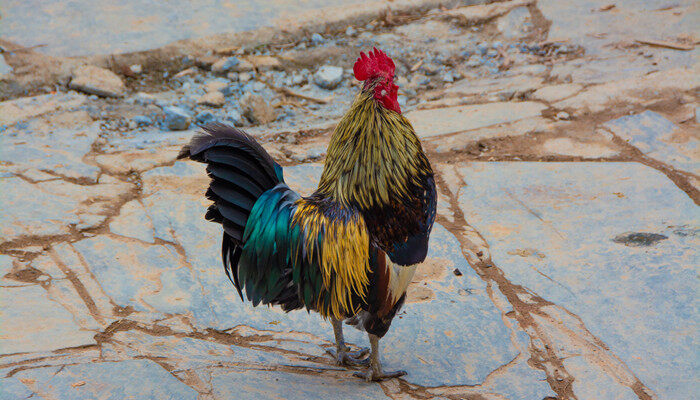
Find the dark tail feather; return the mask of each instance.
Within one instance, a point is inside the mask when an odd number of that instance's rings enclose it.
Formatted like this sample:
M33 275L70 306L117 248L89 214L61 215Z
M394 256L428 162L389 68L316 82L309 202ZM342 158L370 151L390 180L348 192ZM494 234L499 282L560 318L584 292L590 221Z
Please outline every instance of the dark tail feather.
M188 145L184 146L177 157L179 159L187 158L207 164L207 171L211 181L206 197L213 201L205 216L207 220L221 223L226 234L225 239L237 244L241 242L248 217L255 203L261 194L283 181L281 168L255 139L243 131L230 126L216 123L203 126L203 131L195 135Z
M249 165L251 161L259 167L261 171L272 181L271 188L281 181L277 175L277 171L280 167L255 139L243 131L233 127L219 123L211 123L202 127L203 131L193 136L189 144L184 146L178 155L177 159L190 158L196 161L207 163L217 161L206 156L211 154L211 158L216 158L214 153L234 156L234 158L240 158L239 162ZM233 150L232 154L226 151L214 152L209 153L208 150L213 148ZM226 164L230 159L221 161ZM238 164L231 164L234 168Z

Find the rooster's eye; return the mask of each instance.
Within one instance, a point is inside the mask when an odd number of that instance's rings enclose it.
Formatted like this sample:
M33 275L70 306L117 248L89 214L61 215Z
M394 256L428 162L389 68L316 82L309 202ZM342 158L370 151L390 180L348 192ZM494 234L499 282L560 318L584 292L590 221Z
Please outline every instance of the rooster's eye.
M382 89L381 93L380 91L381 96L386 96L387 94L386 90Z

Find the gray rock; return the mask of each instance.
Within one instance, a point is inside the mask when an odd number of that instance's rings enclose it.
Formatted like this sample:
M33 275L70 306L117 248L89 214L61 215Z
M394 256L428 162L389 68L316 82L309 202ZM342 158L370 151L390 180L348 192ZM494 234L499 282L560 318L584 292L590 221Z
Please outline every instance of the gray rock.
M143 71L143 69L141 65L139 64L134 64L129 67L129 68L132 73L137 75L142 73Z
M211 67L211 71L215 73L226 73L236 68L240 64L240 60L236 57L229 57L223 58L214 63Z
M195 119L197 123L203 125L208 123L213 122L216 120L216 116L210 111L209 110L205 110L195 115Z
M221 92L224 96L229 97L238 93L239 93L239 86L236 84L230 84L222 89Z
M248 92L240 99L239 103L243 112L243 115L254 124L265 124L274 121L277 116L277 112L262 96Z
M480 56L475 54L471 56L468 60L465 65L469 67L476 67L481 66L484 62L483 58Z
M307 76L301 73L294 73L291 78L291 86L299 86L308 83L308 79Z
M0 77L12 73L13 69L10 65L7 64L3 56L1 54L0 56Z
M454 77L452 73L448 71L444 72L440 75L440 78L443 82L448 83L454 82Z
M431 62L430 62L423 64L420 69L425 75L430 76L436 75L440 70L439 66Z
M72 89L104 97L123 97L126 88L122 80L115 74L109 70L90 65L84 65L76 69L73 73L69 87Z
M304 154L306 160L317 160L325 156L326 152L326 147L324 146L318 146L310 148L306 151L305 156Z
M479 43L478 45L477 43L476 49L480 54L484 55L488 51L489 47L487 44L483 43Z
M205 106L214 107L218 108L223 106L225 102L225 98L223 93L219 91L213 91L204 94L197 99L197 104L203 105Z
M335 89L339 85L343 78L343 69L339 67L327 65L323 65L325 66L320 67L314 75L314 83L318 86L322 88L330 90Z
M531 17L528 8L523 6L514 9L504 16L498 19L496 26L503 36L510 38L516 38L525 35L530 29L532 25L530 21Z
M178 107L174 106L168 106L163 109L165 117L163 122L165 127L170 130L184 130L188 128L191 122L191 119L188 113L184 110Z
M347 36L353 36L357 34L357 30L351 26L350 26L346 29L345 34Z
M226 120L232 123L233 125L238 126L242 126L246 125L246 121L240 111L236 109L232 109L226 116Z
M248 82L253 79L253 74L249 72L244 72L239 74L239 80L241 83L245 83Z
M495 48L490 48L492 49L488 49L487 53L486 51L486 56L491 57L496 57L500 54L499 53Z
M561 120L567 120L571 118L571 117L567 112L563 111L560 112L556 114L556 119Z
M139 92L134 96L133 101L137 104L142 105L144 106L157 103L156 102L156 97L150 94L143 92Z
M205 90L208 92L220 91L224 88L230 84L230 82L228 79L221 77L207 81L205 84Z
M696 106L695 111L695 119L696 123L700 123L700 106Z
M133 123L134 122L139 126L147 126L152 125L153 122L151 118L147 116L142 115L138 115L132 118Z
M254 91L258 92L264 90L266 86L265 84L259 81L255 81L251 86Z
M234 71L239 72L247 72L254 71L255 67L252 62L244 59L239 61L241 62L234 68Z
M318 33L314 33L311 37L311 41L315 44L319 44L324 42L325 40L323 36Z
M197 74L198 70L194 67L190 67L178 72L174 75L173 75L172 79L178 81L178 82L182 82L187 79L187 77ZM168 77L164 73L164 78Z

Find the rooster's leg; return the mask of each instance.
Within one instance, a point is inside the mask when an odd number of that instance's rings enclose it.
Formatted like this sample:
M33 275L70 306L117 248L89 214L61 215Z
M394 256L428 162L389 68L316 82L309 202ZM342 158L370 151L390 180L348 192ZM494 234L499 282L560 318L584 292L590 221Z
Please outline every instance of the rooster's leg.
M379 337L369 333L369 340L371 345L370 366L368 370L364 373L356 372L354 375L358 377L366 379L368 381L382 381L388 379L396 378L407 374L407 372L402 370L390 372L384 372L382 369L381 363L379 359Z
M369 359L361 359L370 352L368 349L362 349L356 352L349 352L349 347L345 345L342 327L342 321L332 318L331 320L334 332L336 343L336 349L325 349L333 357L338 365L353 366L364 366L369 365Z

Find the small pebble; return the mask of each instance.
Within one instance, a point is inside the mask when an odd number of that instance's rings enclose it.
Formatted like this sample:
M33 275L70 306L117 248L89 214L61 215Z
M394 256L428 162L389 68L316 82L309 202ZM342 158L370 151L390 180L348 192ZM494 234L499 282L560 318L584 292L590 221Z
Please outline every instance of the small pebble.
M436 65L432 63L426 63L421 66L420 70L426 75L431 76L437 74L439 71L439 67Z
M164 115L164 119L163 123L165 127L170 130L184 130L188 128L191 122L189 114L186 111L179 107L173 106L168 106L163 108Z
M211 67L211 71L215 73L224 73L228 72L233 69L239 65L240 61L237 57L227 57L220 60L214 63Z
M314 33L311 37L311 41L315 44L319 44L321 43L325 40L323 36L318 33Z
M443 82L448 83L454 82L454 77L451 72L444 72L440 77Z
M253 78L252 74L247 72L244 72L239 74L239 80L241 83L245 83L249 81Z
M266 86L265 84L259 81L256 81L251 85L253 90L257 92L264 90Z
M195 119L198 124L203 125L207 124L216 120L216 116L210 111L208 110L204 110L196 115Z
M571 118L570 116L567 112L563 111L560 112L556 114L556 119L561 120L568 120Z
M453 271L454 275L457 276L462 276L462 272L457 268L456 267Z
M133 123L134 122L139 126L148 126L153 124L153 122L151 118L147 116L142 115L138 115L132 118Z
M134 101L136 104L143 105L143 106L151 104L155 104L156 100L155 96L142 92L138 92L134 97Z
M322 88L330 90L335 89L339 85L343 78L343 69L339 67L329 65L325 65L320 67L314 75L314 83L318 86Z
M466 66L471 67L477 67L483 64L483 58L477 55L472 55L468 60L466 63Z
M291 82L293 86L299 86L308 83L308 79L306 75L302 73L295 73L292 77ZM308 74L308 70L306 73Z
M134 74L141 74L143 70L141 65L139 64L134 64L129 67L130 71Z
M235 126L241 126L245 125L246 121L242 114L237 109L233 109L227 114L226 119L227 121L232 123Z

